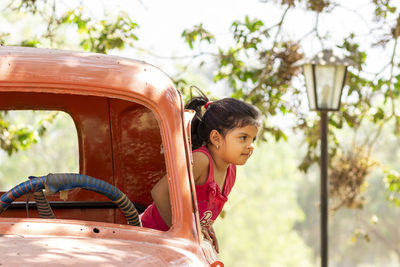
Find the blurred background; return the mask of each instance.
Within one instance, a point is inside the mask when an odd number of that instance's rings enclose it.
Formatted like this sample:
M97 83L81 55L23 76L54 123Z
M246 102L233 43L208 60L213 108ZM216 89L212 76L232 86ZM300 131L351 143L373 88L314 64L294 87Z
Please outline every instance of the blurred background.
M349 70L339 112L329 113L329 186L330 200L329 223L329 266L345 267L400 266L400 234L397 223L400 219L400 198L399 151L400 115L398 108L400 93L400 79L398 39L400 35L400 2L388 0L258 0L183 1L129 0L99 1L1 0L0 5L0 44L51 48L102 53L143 60L160 68L170 76L186 100L190 96L190 85L198 86L213 99L230 96L242 99L256 105L264 115L263 128L254 155L245 166L239 168L237 181L223 212L214 225L220 245L220 256L226 266L320 266L319 158L320 154L318 113L309 110L303 76L296 62L314 55L324 49L332 49L335 54L349 58L355 63ZM26 111L12 112L0 111L0 190L6 190L29 175L53 172L78 172L78 165L76 132L71 131L73 120L63 112Z

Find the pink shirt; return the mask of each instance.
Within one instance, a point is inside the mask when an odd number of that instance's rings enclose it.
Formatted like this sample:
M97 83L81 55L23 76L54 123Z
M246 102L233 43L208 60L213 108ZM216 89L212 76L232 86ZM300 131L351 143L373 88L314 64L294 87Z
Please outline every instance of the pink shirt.
M209 170L207 179L204 184L195 186L200 220L201 225L210 228L222 210L224 205L228 199L228 196L235 182L236 176L236 166L231 163L228 167L225 181L222 192L214 178L213 162L210 154L206 146L203 146L192 152L201 152L207 155L209 159ZM162 219L153 201L153 203L140 215L143 227L166 231L169 229L169 228Z
M207 155L209 159L209 168L208 177L206 181L203 185L196 185L196 193L199 212L200 221L201 225L207 227L207 228L211 227L213 223L216 219L222 210L224 205L228 199L228 196L235 182L236 176L236 166L231 163L228 167L225 181L222 191L215 181L214 176L213 162L210 154L206 146L203 146L198 149L192 152L201 152Z

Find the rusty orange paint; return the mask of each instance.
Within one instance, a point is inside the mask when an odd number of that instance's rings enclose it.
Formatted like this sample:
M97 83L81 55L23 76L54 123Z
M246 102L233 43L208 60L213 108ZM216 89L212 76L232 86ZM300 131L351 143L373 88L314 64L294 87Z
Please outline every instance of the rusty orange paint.
M8 259L8 264L25 262L29 266L53 265L45 259L68 257L66 263L87 262L86 266L97 265L102 262L119 266L154 266L149 259L164 266L210 266L221 266L214 249L201 236L191 164L191 150L188 142L189 138L190 121L193 114L184 110L182 98L167 75L155 67L144 62L114 56L47 49L8 47L0 47L0 110L33 109L66 111L73 119L78 133L80 173L101 179L116 186L134 202L145 207L151 203L150 189L162 177L168 173L173 217L173 226L166 232L124 225L125 220L120 212L112 208L55 210L56 219L25 218L25 210L8 210L0 216L0 246L12 244L2 256ZM104 196L82 189L76 189L68 194L68 201L107 201ZM75 246L98 246L98 251L85 250L87 257L79 258L67 244ZM52 247L60 249L60 257L51 254ZM15 251L27 257L13 258ZM49 201L60 201L58 196L52 196ZM31 211L31 217L38 217L38 213ZM58 244L53 237L60 239ZM26 246L21 236L25 237Z

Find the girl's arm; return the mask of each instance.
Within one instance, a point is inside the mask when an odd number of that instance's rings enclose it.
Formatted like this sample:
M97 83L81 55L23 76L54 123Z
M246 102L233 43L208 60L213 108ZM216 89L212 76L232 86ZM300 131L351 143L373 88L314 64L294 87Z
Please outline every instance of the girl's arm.
M193 155L193 169L194 181L196 185L200 185L204 184L207 180L208 177L209 161L208 157L203 153L201 152L194 152Z
M169 228L172 224L172 215L170 197L168 183L168 178L166 174L164 177L159 180L153 188L151 192L152 198L162 218ZM204 154L200 152L194 152L193 155L193 171L195 183L196 185L203 184L206 182L208 175L208 171L209 161L208 157Z
M168 183L168 178L166 174L164 177L159 180L153 188L151 192L152 197L155 204L161 216L164 221L168 226L169 227L171 227L172 223L172 217L171 206L169 190Z
M193 170L194 180L196 185L200 185L204 184L207 180L208 176L209 164L210 164L209 159L204 153L198 152L194 152L193 155ZM217 253L219 253L219 246L218 242L213 226L212 226L208 229L205 227L201 226L202 228L201 230L205 238L209 240L214 246Z

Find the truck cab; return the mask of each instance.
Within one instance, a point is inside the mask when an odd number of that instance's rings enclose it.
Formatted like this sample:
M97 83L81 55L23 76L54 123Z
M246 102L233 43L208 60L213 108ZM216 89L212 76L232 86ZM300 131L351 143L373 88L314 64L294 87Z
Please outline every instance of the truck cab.
M78 141L78 173L64 174L31 173L35 178L19 184L7 191L0 192L3 196L0 201L0 245L2 253L0 265L5 266L81 265L95 266L222 266L211 243L204 239L201 234L192 169L190 138L190 123L194 113L184 109L182 97L166 74L156 67L141 61L99 54L35 48L0 47L0 111L31 110L62 111L72 118ZM104 184L126 196L139 215L152 201L151 188L166 174L168 178L172 210L172 227L166 232L146 228L128 222L124 208L102 191L91 189ZM50 190L50 178L59 175L78 177L88 177L93 180L80 181L78 186L64 187L60 184L58 190ZM54 215L50 218L42 217L36 206L38 201L33 200L32 193L42 192ZM35 180L42 184L43 190L31 186Z

